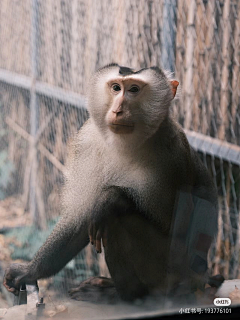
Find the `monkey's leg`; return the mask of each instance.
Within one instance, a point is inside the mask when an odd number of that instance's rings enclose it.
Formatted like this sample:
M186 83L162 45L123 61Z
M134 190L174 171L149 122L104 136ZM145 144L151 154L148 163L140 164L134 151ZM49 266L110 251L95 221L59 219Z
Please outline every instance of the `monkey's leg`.
M107 243L105 249L105 256L108 267L118 293L123 300L131 301L139 298L143 298L148 295L154 295L156 294L161 296L165 294L168 252L168 239L150 222L140 213L136 211L127 215L120 216L115 219L114 223L108 226L107 233Z
M119 221L119 217L128 216L134 217L134 213L137 211L136 215L138 218L138 211L133 201L129 195L129 190L124 190L119 187L110 187L103 190L94 208L90 222L89 235L91 241L95 246L97 251L101 253L101 239L104 239L104 243L110 248L106 257L112 269L113 274L117 274L117 290L123 299L128 300L132 300L138 297L142 297L148 293L148 289L146 285L138 276L135 271L135 266L130 257L129 256L128 244L132 249L135 244L134 250L140 251L138 250L142 248L137 248L139 234L134 244L130 236L129 241L129 243L127 238L125 240L124 225L124 220ZM134 224L138 219L131 219L132 223L131 228L135 226L138 234L138 228ZM141 226L145 227L146 219L140 221ZM80 291L84 288L80 285ZM127 232L126 237L130 235ZM143 256L143 252L139 255Z
M166 268L168 253L168 237L162 234L162 232L140 212L131 197L130 190L124 190L118 187L111 187L103 191L99 200L93 211L91 223L94 226L89 230L91 239L97 248L97 241L101 241L102 230L105 230L106 241L105 254L106 261L117 291L123 300L132 300L143 297L156 289L165 290Z
M119 295L118 295L112 279L111 278L101 277L92 277L84 281L77 287L70 290L69 291L70 298L81 301L102 302L114 303L118 301L119 299Z

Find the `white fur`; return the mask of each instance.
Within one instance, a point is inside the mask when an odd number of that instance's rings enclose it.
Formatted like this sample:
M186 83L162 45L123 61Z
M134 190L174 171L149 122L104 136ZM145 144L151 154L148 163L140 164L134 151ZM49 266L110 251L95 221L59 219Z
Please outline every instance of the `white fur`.
M168 114L168 110L172 96L171 90L167 77L157 75L154 71L148 69L139 74L127 76L126 78L137 79L147 82L149 87L139 103L138 110L131 110L133 119L135 120L136 128L132 134L116 134L110 131L106 124L106 115L110 107L109 104L110 99L107 92L106 83L110 80L119 77L119 67L112 67L96 73L90 83L90 89L88 95L88 107L91 117L84 125L78 134L73 144L72 152L67 165L66 181L63 196L63 206L71 208L73 216L78 211L82 214L87 214L91 209L91 204L95 203L95 199L104 185L113 185L133 188L138 191L138 198L141 203L141 206L146 208L153 213L159 210L158 199L153 203L151 200L156 192L156 186L158 184L158 176L164 176L162 172L158 174L156 168L160 168L156 160L155 152L162 152L159 150L154 150L150 144L148 153L148 139L155 134L161 123ZM161 156L158 156L157 161L161 161Z

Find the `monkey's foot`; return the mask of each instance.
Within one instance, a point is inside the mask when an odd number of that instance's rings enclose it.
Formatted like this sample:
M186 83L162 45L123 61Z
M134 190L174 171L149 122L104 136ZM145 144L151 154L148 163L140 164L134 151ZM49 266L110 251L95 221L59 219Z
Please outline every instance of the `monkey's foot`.
M101 277L92 277L84 281L77 287L69 290L69 294L71 298L80 301L86 301L102 303L103 302L112 303L116 303L119 299L119 297L116 290L113 282L111 278Z

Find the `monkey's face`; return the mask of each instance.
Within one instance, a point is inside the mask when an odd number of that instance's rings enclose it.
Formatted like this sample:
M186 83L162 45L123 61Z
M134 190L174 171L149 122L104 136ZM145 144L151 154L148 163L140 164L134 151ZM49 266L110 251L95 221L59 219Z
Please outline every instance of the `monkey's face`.
M137 119L140 117L136 115L139 111L139 107L143 98L144 93L146 90L147 83L141 80L125 77L117 77L107 82L107 86L106 90L108 91L109 98L109 109L106 115L106 123L108 127L113 133L118 134L129 134L133 133L136 125L138 125Z
M105 67L96 73L91 82L88 97L88 108L91 115L98 127L105 136L110 134L110 133L123 139L129 141L134 137L141 142L154 134L168 114L169 105L173 97L172 89L169 81L165 75L160 69L156 68L143 69L139 71L135 72L131 69L113 64Z

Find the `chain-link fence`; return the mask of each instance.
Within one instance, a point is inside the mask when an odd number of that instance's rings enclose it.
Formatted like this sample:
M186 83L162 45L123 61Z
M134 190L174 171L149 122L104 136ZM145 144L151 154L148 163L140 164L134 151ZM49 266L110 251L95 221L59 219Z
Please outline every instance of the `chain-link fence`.
M116 62L136 69L157 65L174 72L181 85L180 98L173 103L172 112L185 129L191 145L196 149L209 169L218 188L220 213L219 220L219 234L210 256L210 266L214 273L221 273L227 278L235 278L239 276L239 263L240 157L240 1L236 0L124 0L120 1L72 0L51 1L43 0L1 0L0 5L0 146L0 189L1 205L18 201L22 214L19 225L29 225L27 211L31 214L31 223L43 230L49 229L58 216L59 190L62 181L68 141L82 125L88 116L85 106L84 94L91 74L98 68L111 62ZM107 272L102 261L100 265L89 247L79 258L68 264L58 277L61 284L84 278L99 271L103 274ZM23 247L35 239L29 230L21 233L27 235ZM15 257L26 258L22 250Z

